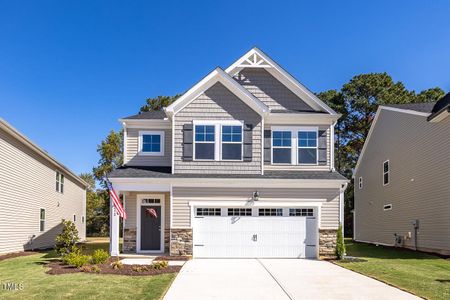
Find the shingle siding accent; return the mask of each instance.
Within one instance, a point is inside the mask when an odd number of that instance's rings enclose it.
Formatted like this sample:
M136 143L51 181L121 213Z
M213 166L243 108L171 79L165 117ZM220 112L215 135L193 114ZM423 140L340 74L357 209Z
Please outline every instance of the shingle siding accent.
M363 176L363 188L359 189L355 183L355 236L357 240L393 245L395 233L405 237L410 231L413 238L406 240L405 246L414 247L414 230L412 224L412 220L419 219L420 225L417 242L419 249L433 250L439 252L450 254L450 236L449 232L450 224L450 203L449 199L450 191L450 161L449 157L450 141L450 117L438 123L427 122L427 117L384 110L381 110L378 120L369 140L355 177L355 182ZM390 183L384 187L382 172L383 162L388 159L390 166ZM387 204L392 204L392 210L384 211L382 207Z
M284 85L270 74L268 71L260 68L245 68L233 77L234 79L243 86L251 93L265 104L271 109L280 110L290 110L308 112L314 112L314 109L312 108L301 99L298 97Z
M172 131L169 129L155 129L141 128L143 129L135 128L127 128L126 149L126 157L124 157L124 164L131 166L171 166L172 148ZM164 156L144 156L138 154L139 150L139 131L164 131L165 138L164 145Z
M195 173L218 174L261 174L261 117L240 99L220 83L216 83L175 115L175 122L174 173ZM253 124L253 129L252 160L247 162L207 161L185 161L182 159L183 153L183 128L184 124L192 123L193 120L239 120L244 122L244 124Z
M307 199L307 202L317 202L322 203L321 210L321 218L320 229L337 229L339 222L339 189L311 189L289 188L264 188L258 190L260 197L270 201L270 198L275 198L278 200L281 198L292 200L299 199ZM193 199L196 201L208 200L215 197L226 198L230 200L237 198L241 199L248 197L250 200L252 193L256 190L253 188L221 188L173 187L173 227L178 228L189 228L191 219L189 202Z
M53 247L56 235L60 233L62 219L73 221L73 214L76 214L76 226L81 239L85 241L85 226L86 222L85 207L86 193L85 188L73 180L70 176L47 161L0 128L0 201L1 205L0 214L0 253L17 252L25 249ZM59 170L65 175L64 184L64 194L55 191L56 176L55 170ZM45 232L39 232L40 208L46 209ZM34 234L33 245L29 244L30 239ZM85 222L81 223L84 215Z

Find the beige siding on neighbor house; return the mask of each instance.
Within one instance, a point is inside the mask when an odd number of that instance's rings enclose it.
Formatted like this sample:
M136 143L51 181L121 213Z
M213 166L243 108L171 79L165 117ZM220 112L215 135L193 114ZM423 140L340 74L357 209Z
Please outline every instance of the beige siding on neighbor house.
M175 173L194 173L259 174L261 173L261 117L240 99L220 83L216 83L175 115L174 162ZM248 162L214 161L183 161L183 125L189 123L191 125L193 120L235 120L244 121L244 123L253 125L252 161Z
M126 141L126 156L124 160L124 164L131 166L171 166L172 154L172 129L147 129L127 128ZM164 147L164 156L155 156L143 155L139 154L139 131L163 131L165 136Z
M355 236L357 240L379 243L394 244L394 233L404 236L411 232L412 239L406 241L406 246L412 247L414 243L414 230L411 222L419 218L420 226L417 242L419 249L443 251L450 252L450 117L438 123L431 123L426 121L426 117L404 113L382 110L360 163L358 171L355 175ZM383 186L382 172L383 164L387 159L390 163L390 184ZM357 188L359 176L363 177L363 189ZM387 204L392 204L392 210L384 211L383 206Z
M320 229L337 229L339 222L339 189L331 189L327 188L321 189L307 189L285 188L276 189L274 188L262 188L257 190L260 195L260 199L269 201L272 197L276 201L284 201L280 199L293 200L298 199L299 201L308 202L321 203L321 220ZM188 228L191 226L190 221L191 217L189 201L210 201L218 197L228 200L248 198L250 200L251 195L256 190L253 188L227 188L215 187L207 188L173 187L173 228Z
M68 174L38 155L9 134L0 129L0 201L1 205L0 214L0 253L20 251L31 248L29 241L34 234L33 248L44 248L53 246L55 237L60 231L61 219L73 220L73 214L76 215L76 224L81 240L85 239L85 222L82 224L82 218L85 214L85 207L86 193L84 187L80 185ZM55 170L60 170L65 176L64 195L55 191ZM45 232L39 232L40 216L40 208L46 209Z
M127 218L124 226L127 229L137 229L137 218L136 214L137 202L137 198L139 194L146 194L144 195L153 194L151 195L158 194L162 194L155 192L127 192L125 196L125 209L127 214ZM165 229L170 229L170 193L163 193L165 198L164 205L164 223Z
M291 110L312 112L315 110L312 108L274 77L266 70L261 68L245 68L233 77L234 79L243 86L251 93L265 104L272 110Z

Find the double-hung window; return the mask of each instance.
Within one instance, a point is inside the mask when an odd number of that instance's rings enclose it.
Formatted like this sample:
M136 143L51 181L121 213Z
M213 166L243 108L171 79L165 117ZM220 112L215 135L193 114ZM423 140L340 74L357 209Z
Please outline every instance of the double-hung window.
M298 131L298 164L317 164L317 155L318 150L317 146L318 132L316 131Z
M160 156L164 155L164 131L140 131L139 135L139 143L140 155L147 155Z
M56 172L56 192L64 193L64 175L57 171Z
M45 209L42 209L41 207L40 212L40 222L39 229L40 227L40 232L43 232L45 229Z
M242 140L242 130L243 130L242 126L226 125L222 125L222 147L221 145L222 160L242 160L242 151L243 147Z
M195 125L195 159L200 160L215 160L215 125Z
M272 136L272 159L273 163L278 163L291 164L291 153L292 135L291 131L273 131Z
M390 169L389 160L388 160L383 163L383 185L388 185L390 180Z

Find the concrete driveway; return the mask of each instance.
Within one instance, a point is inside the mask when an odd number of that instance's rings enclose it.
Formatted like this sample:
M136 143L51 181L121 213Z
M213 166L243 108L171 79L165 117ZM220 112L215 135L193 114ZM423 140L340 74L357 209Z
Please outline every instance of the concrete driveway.
M410 294L370 278L345 269L328 262L323 261L299 259L195 259L186 263L165 296L164 300L211 299L256 299L260 300L320 299L421 299Z

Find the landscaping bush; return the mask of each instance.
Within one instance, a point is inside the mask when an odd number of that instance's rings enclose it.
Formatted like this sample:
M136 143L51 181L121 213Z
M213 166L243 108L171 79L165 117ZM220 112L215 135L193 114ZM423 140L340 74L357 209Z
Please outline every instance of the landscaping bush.
M92 265L94 266L91 266L91 271L96 273L100 273L101 271L100 267L96 265Z
M155 261L157 262L153 262L152 266L153 268L158 270L163 269L168 267L168 262L166 261Z
M336 253L337 259L341 260L344 256L346 251L345 246L344 240L342 232L342 224L339 224L339 226L337 234L336 249Z
M72 252L76 249L75 245L79 240L78 232L74 223L70 221L63 220L62 222L63 228L61 234L58 235L55 240L55 249L58 254L63 256Z
M80 268L85 265L90 261L91 257L87 255L83 255L79 250L77 251L71 252L65 255L64 255L62 259L65 264L75 267Z
M111 263L112 268L116 270L117 269L123 269L123 263L118 259L119 260L112 262L114 263Z
M148 267L144 266L132 266L132 271L140 273L148 271Z
M108 252L102 249L96 249L92 255L92 260L90 261L94 264L100 264L104 263L108 260L109 256Z

